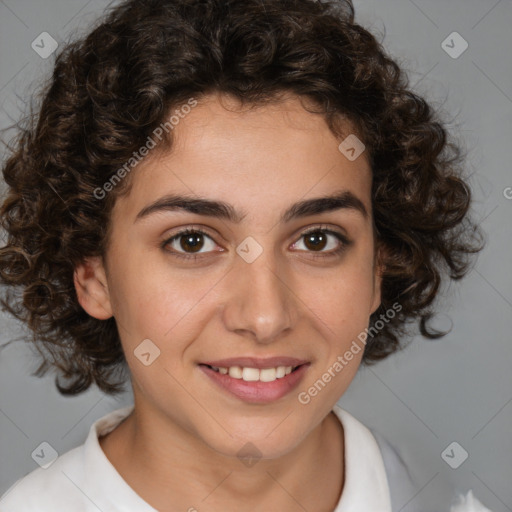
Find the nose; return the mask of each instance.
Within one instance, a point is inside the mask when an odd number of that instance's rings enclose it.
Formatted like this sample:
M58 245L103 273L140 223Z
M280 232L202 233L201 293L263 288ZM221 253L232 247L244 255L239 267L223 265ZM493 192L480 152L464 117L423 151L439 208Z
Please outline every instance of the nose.
M247 263L241 258L235 262L235 266L227 277L226 288L228 296L223 312L223 320L227 329L240 335L248 337L261 344L269 344L291 330L295 324L299 315L297 309L297 299L290 284L286 282L287 273L283 269L277 267L274 260L269 251L264 251L253 263Z

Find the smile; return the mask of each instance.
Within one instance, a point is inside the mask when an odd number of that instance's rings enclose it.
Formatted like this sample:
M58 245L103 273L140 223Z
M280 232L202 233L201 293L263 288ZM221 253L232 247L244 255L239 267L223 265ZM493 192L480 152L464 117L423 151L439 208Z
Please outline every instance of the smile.
M301 362L295 359L294 364L261 367L264 363L258 363L250 367L248 361L246 366L225 364L225 366L208 364L203 363L198 365L200 369L218 389L245 402L263 404L275 401L285 396L298 386L303 379L310 365L310 362Z
M232 366L228 368L224 367L211 367L213 370L236 379L241 379L247 382L254 382L258 381L263 382L271 382L284 377L299 367L285 366L280 366L272 368L267 368L261 369L249 367Z

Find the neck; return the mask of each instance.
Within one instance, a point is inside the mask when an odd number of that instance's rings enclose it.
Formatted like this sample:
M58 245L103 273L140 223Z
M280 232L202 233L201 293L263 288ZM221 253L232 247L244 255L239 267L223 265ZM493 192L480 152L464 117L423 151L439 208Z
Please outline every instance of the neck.
M239 508L240 504L250 503L252 511L279 510L285 512L309 510L332 512L339 500L344 481L343 446L343 431L341 423L332 412L291 451L276 459L260 459L253 463L243 464L238 458L226 456L215 451L191 433L168 421L152 418L136 406L134 412L108 435L100 439L100 444L107 457L126 482L146 501L153 507L162 512L206 509L212 512Z

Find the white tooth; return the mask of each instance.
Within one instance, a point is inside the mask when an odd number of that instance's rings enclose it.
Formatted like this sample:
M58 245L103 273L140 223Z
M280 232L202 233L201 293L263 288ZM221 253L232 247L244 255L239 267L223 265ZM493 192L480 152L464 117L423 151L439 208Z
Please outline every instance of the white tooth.
M255 368L244 367L242 373L242 379L245 381L256 381L260 380L260 370L259 370Z
M229 376L236 379L242 379L242 368L238 366L233 366L229 368Z
M276 378L281 378L285 376L286 374L286 370L284 366L278 366L276 370Z
M260 372L260 376L259 380L263 382L271 382L275 380L276 380L276 369L274 368L269 368L267 369L261 369Z
M220 367L219 369L219 373L223 374L227 374L228 372L228 368L226 368Z
M287 375L291 373L292 371L292 366L288 366L286 367L285 368L285 374Z

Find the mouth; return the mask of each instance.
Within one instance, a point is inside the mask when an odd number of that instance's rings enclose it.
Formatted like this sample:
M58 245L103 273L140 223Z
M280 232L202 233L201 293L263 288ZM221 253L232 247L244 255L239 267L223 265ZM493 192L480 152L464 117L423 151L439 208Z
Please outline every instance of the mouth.
M281 366L265 368L243 367L236 365L228 367L218 367L210 365L203 365L214 371L223 375L227 375L232 378L242 380L246 382L272 382L277 379L281 379L300 368L303 365L291 366Z
M263 404L275 401L285 396L298 386L310 366L310 362L289 358L272 358L265 360L260 360L249 358L242 358L203 363L198 364L199 369L219 388L230 395L249 403L258 403Z

